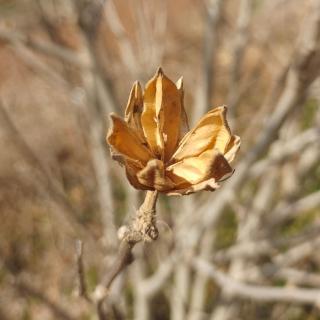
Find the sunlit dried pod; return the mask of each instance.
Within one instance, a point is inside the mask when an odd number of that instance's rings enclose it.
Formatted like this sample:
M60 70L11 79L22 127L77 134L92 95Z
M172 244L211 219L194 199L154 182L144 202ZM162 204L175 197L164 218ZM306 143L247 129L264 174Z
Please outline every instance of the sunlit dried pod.
M184 195L203 190L213 191L219 187L218 182L231 175L233 171L230 165L240 146L240 137L232 135L226 119L227 108L223 106L212 109L202 117L193 129L189 130L187 117L183 103L183 87L182 78L175 84L159 69L154 76L146 85L144 93L138 81L133 85L123 119L115 114L111 114L112 125L107 136L107 141L110 145L113 158L125 167L128 180L135 188L145 190L154 190L171 195Z

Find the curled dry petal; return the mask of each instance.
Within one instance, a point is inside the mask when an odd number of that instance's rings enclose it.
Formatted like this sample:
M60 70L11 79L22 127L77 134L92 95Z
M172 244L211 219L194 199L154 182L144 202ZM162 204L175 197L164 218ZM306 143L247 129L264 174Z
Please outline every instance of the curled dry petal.
M214 178L216 182L218 181L227 175L233 172L233 171L228 162L220 152L216 149L210 149L205 151L198 156L185 158L178 162L174 164L169 166L166 170L176 176L184 179L191 184L197 184L201 182L210 178Z
M180 143L178 148L172 157L173 161L178 161L186 157L191 157L199 155L200 153L209 148L216 148L223 154L231 138L231 135L229 127L226 121L226 107L222 106L222 107L215 108L210 111L204 116L200 120L196 126L184 136Z
M143 144L135 130L129 127L128 124L119 117L114 114L111 114L112 126L109 131L107 137L107 141L112 147L112 148L125 157L130 159L135 160L142 164L146 164L151 157L151 153L147 147Z
M133 128L139 136L139 137L142 141L146 141L145 140L141 123L141 116L143 108L143 94L142 89L140 84L137 80L133 86L130 93L127 105L125 112L125 121L128 123L129 127Z
M144 95L144 105L141 120L142 126L149 145L155 155L166 161L169 160L175 150L180 134L181 104L181 95L175 84L168 78L164 75L161 69L159 69L155 76L147 83Z
M155 156L160 156L161 154L162 140L158 128L158 120L156 114L156 86L158 75L157 73L146 85L143 98L143 111L141 117L141 122L143 129L144 135L150 148Z
M126 174L127 178L130 183L134 188L142 190L146 190L150 189L150 187L144 184L140 183L138 179L137 174L142 168L137 163L133 162L126 160L128 161L125 161Z
M164 141L164 160L165 162L169 160L174 152L176 148L180 134L181 110L181 97L177 87L172 81L163 74L160 74L157 80L157 102L156 106L157 110L157 115L159 120L160 132L162 133Z
M182 77L176 82L176 86L178 90L180 95L181 107L180 131L179 140L180 140L186 135L189 130L189 126L187 114L184 107L184 96L183 81L183 77Z
M190 185L189 187L182 189L176 189L172 191L167 192L167 195L173 196L174 195L179 196L183 195L187 195L200 191L204 190L207 191L213 191L219 188L220 187L218 183L212 178L199 183L194 185Z
M153 159L148 162L148 163L144 169L137 173L137 177L139 182L151 188L154 188L160 191L165 191L174 188L174 184L170 179L169 177L164 174L164 165L162 161L157 159Z
M234 134L231 138L229 143L226 149L225 153L224 157L225 155L226 160L230 163L233 161L240 147L240 137L235 135Z

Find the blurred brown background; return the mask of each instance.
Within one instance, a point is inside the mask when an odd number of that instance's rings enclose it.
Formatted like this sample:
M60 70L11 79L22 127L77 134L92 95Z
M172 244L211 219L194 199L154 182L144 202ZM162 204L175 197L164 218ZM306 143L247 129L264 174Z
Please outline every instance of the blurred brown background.
M123 0L0 0L0 307L0 319L98 319L95 306L77 295L76 238L84 242L84 273L89 293L97 293L97 286L107 271L117 248L117 229L130 218L143 196L129 185L121 168L111 160L105 140L109 112L123 113L132 83L138 78L144 85L160 65L172 80L184 76L185 104L191 125L211 107L226 104L233 132L241 136L242 146L235 163L236 173L215 193L202 193L186 197L161 197L157 207L161 237L155 243L135 248L135 261L115 282L106 303L107 319L163 319L213 320L258 319L311 320L320 319L320 236L320 146L319 81L320 59L320 0L178 0L174 1L148 0L127 1Z

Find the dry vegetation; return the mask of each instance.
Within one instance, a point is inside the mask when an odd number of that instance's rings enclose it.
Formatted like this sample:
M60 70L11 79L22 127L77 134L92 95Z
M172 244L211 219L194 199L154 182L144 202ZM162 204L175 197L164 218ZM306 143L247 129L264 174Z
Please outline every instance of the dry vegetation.
M320 142L319 78L320 62L320 0L178 0L174 1L146 0L129 1L125 0L1 0L0 8L0 319L129 319L216 320L253 319L320 320ZM129 186L122 169L110 159L105 137L109 112L123 113L131 84L138 78L144 84L160 64L172 80L184 76L185 104L191 124L211 107L226 104L233 131L242 137L242 146L235 165L236 173L214 193L205 192L184 197L160 196L157 212L160 238L151 244L138 244L134 249L134 262L117 277L105 299L102 310L96 308L94 299L103 291L101 285L115 256L118 244L117 229L130 219L144 196ZM76 239L84 242L82 258L77 262ZM82 271L86 287L78 283ZM76 270L83 262L83 270Z

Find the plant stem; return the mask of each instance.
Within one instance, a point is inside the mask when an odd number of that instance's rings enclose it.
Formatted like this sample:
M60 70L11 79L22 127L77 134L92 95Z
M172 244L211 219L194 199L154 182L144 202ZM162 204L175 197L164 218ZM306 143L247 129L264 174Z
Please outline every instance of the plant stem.
M97 305L99 318L104 320L103 303L114 280L127 266L133 262L132 248L140 241L149 242L156 240L159 234L156 224L156 204L158 197L158 191L147 191L144 202L136 212L135 216L130 226L124 226L119 229L119 237L121 241L117 257L112 266L108 275L103 283L103 288L99 287L103 291L97 298Z

